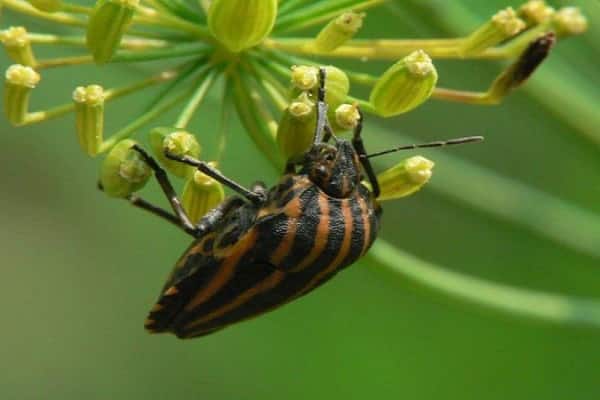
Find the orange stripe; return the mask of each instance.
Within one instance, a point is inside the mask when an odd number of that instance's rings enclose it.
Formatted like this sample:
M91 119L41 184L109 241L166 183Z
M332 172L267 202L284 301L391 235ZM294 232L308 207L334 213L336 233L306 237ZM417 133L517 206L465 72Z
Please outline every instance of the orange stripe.
M200 319L192 321L185 326L185 330L193 329L205 323L209 322L240 306L250 300L257 295L271 289L279 284L283 280L286 275L284 271L275 271L267 278L241 294L231 302L218 309L217 309Z
M358 200L359 206L361 210L361 216L363 227L364 234L363 237L363 246L361 252L361 256L365 254L367 250L370 241L371 229L367 205L364 199L360 196L357 196Z
M252 229L245 233L234 247L231 253L224 259L222 264L218 266L219 271L206 287L195 295L186 306L185 310L189 312L211 297L227 283L234 274L235 268L240 260L254 245L257 238L257 233L256 229Z
M318 200L320 212L320 219L317 227L314 244L309 254L295 267L291 271L292 273L300 271L313 264L316 259L320 256L326 245L329 234L329 204L326 196L319 194Z
M345 227L343 240L337 255L333 261L329 265L316 275L313 278L299 293L298 296L302 295L314 287L319 281L332 272L341 264L348 254L351 246L351 240L353 229L353 219L349 199L344 199L341 204L341 208Z

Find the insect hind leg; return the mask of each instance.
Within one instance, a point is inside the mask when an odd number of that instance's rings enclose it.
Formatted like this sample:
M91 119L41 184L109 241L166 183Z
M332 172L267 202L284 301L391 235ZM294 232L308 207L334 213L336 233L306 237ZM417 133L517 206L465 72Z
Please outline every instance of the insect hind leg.
M196 228L192 223L189 218L176 194L175 190L170 182L166 173L152 157L142 148L136 144L131 147L139 153L150 168L152 169L157 180L168 200L176 216L173 216L165 211L151 205L144 201L134 205L143 208L171 221L173 223L172 218L177 218L181 227L188 233L195 236L196 234Z

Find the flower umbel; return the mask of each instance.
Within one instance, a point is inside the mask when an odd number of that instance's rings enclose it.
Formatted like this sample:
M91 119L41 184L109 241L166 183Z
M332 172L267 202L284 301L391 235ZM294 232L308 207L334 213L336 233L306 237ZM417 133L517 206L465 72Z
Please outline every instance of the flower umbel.
M384 5L385 0L316 0L309 3L297 0L177 0L97 0L93 6L83 6L63 0L1 0L0 8L58 25L56 32L34 32L21 26L5 26L0 33L0 41L13 64L5 69L4 110L7 121L16 126L38 123L75 112L75 129L81 149L90 156L103 156L99 179L105 193L114 197L129 198L147 182L152 170L131 146L145 142L165 169L182 179L184 207L197 222L207 210L224 199L223 188L211 178L165 156L165 150L179 156L200 157L203 140L189 127L208 97L216 92L221 100L214 161L226 166L222 156L226 143L228 122L234 112L257 148L279 172L288 159L298 157L311 145L315 122L315 101L319 81L318 66L326 64L328 117L337 135L356 128L363 113L386 118L409 112L430 99L475 104L497 104L529 77L548 54L555 41L585 32L588 22L577 8L569 7L555 10L541 0L529 0L521 6L498 11L464 37L433 39L361 39L361 27L369 23L368 9ZM96 63L100 72L105 64L149 62L159 60L155 71L126 86L110 88L103 81L92 81L73 88L72 99L65 98L57 106L44 110L30 110L30 98L43 89L43 79L48 69ZM475 62L482 59L511 61L485 92L438 87L438 77L444 77L444 70L435 66L437 59L454 59ZM417 191L430 180L434 162L416 155L381 174L382 200L404 197ZM154 87L160 88L141 113L132 115L127 125L106 133L104 119L110 116L110 106L116 99ZM378 76L341 67L343 61L379 60L387 63ZM53 48L66 47L78 51L77 55L46 58L36 51L43 46ZM291 36L310 27L321 28L317 35ZM364 87L368 96L353 96L351 85ZM175 119L165 121L168 110L180 110Z

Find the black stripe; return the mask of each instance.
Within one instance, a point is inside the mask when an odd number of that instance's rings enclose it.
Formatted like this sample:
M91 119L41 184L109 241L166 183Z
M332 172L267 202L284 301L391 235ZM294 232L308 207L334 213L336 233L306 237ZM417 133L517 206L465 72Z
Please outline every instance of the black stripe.
M361 253L364 242L365 231L362 218L362 210L357 196L350 199L350 204L352 219L352 224L353 228L352 232L350 249L347 256L343 262L343 266L346 267L358 259Z
M211 329L215 327L227 325L262 313L295 298L297 295L312 279L316 275L333 261L337 255L344 235L345 228L343 224L340 226L340 221L343 221L339 200L334 199L329 201L330 215L330 223L329 227L330 233L325 247L322 253L313 264L302 271L288 274L281 283L272 289L256 296L243 305L211 321L201 328ZM314 197L307 201L306 206L318 207L318 203L317 192Z
M158 332L168 330L172 322L191 296L204 287L213 279L219 268L221 261L212 257L207 257L200 254L196 253L190 255L186 260L183 267L177 270L176 275L172 281L176 282L177 294L166 296L163 293L173 285L171 284L165 285L157 302L164 308L155 312L150 312L148 318L155 321L149 328Z
M173 329L178 332L186 332L185 326L194 321L218 309L227 304L239 295L257 284L270 275L274 269L269 264L258 264L251 261L253 257L251 249L245 256L243 256L234 268L235 270L234 274L228 282L211 297L190 311L183 310L176 318L173 323Z
M314 246L318 224L321 218L321 212L318 200L318 189L311 187L303 192L300 196L301 217L297 224L296 233L293 244L289 253L278 267L284 270L288 270L295 267L304 259Z

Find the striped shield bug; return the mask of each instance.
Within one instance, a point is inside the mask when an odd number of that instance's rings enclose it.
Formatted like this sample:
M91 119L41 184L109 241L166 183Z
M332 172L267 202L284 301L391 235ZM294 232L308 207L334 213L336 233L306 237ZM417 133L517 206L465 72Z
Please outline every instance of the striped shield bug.
M370 163L371 157L405 149L450 145L481 140L481 137L469 137L400 147L368 155L361 139L362 115L350 140L337 138L328 122L325 98L325 68L320 68L317 101L317 119L313 143L300 160L289 161L284 174L276 185L269 189L259 182L248 189L223 175L209 164L191 157L165 153L166 158L192 166L239 194L227 199L202 217L197 224L192 224L176 195L166 173L152 157L136 144L134 148L153 171L175 214L157 207L134 195L128 197L132 204L170 221L192 236L194 240L175 265L145 323L146 330L153 333L170 332L181 338L191 338L206 335L232 324L269 311L308 293L363 256L374 242L380 226L381 208L377 200L380 193L378 180ZM363 183L363 176L370 182L370 188Z

